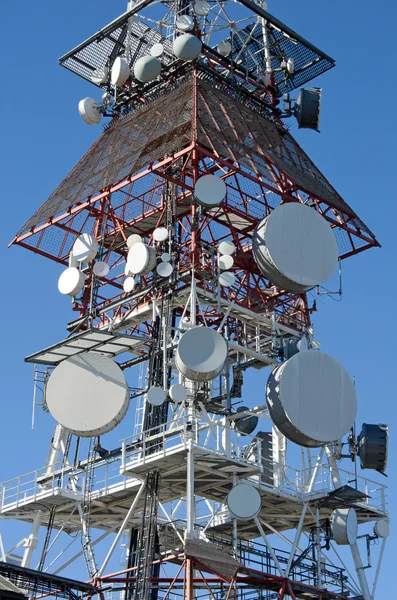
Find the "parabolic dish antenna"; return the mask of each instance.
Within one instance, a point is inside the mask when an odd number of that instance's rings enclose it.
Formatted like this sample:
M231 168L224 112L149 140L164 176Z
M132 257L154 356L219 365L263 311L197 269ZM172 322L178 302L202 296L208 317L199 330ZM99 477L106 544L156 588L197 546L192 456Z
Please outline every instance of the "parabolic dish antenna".
M261 507L261 497L259 491L251 485L245 483L241 483L233 487L228 494L226 501L229 511L237 518L243 520L252 519L259 514Z
M222 371L227 355L227 346L223 337L213 329L204 327L196 327L184 333L178 345L175 360L176 367L184 376L193 381L209 381L215 378Z
M163 44L159 43L156 43L151 47L150 52L151 56L158 58L162 56L164 52L164 48Z
M96 276L101 277L105 277L109 274L110 269L109 265L105 262L103 261L99 261L94 264L93 271Z
M289 338L284 346L283 352L284 354L284 358L288 359L290 358L299 352L306 351L308 350L308 345L307 340L305 336L299 338L297 337Z
M193 8L194 11L197 16L206 16L209 14L210 10L210 3L205 0L198 0L194 3Z
M226 185L222 179L214 175L210 174L200 177L196 182L194 190L194 196L197 202L204 207L211 208L218 206L223 202L226 196Z
M84 233L78 237L74 243L72 250L72 253L75 259L79 262L83 262L90 263L95 257L97 253L98 249L98 241L92 234Z
M227 41L223 41L219 43L217 47L219 54L226 57L227 56L231 53L232 49L231 43Z
M385 470L387 465L388 451L388 426L383 424L366 424L364 423L357 439L358 450L357 452L360 459L360 465L362 469L373 469L383 473Z
M158 264L156 268L157 274L161 277L165 278L170 277L173 271L173 266L168 262L162 262Z
M358 529L357 514L353 508L341 508L333 511L331 521L331 528L334 539L338 545L352 545L356 542Z
M163 253L161 256L162 263L163 262L170 262L171 259L171 255L168 253Z
M233 266L234 262L233 256L229 255L223 255L221 256L220 256L218 261L220 269L225 270L229 269Z
M230 241L227 240L220 243L218 248L221 255L233 255L236 249L235 245Z
M256 263L263 274L279 287L294 292L303 293L327 280L334 272L338 259L338 248L334 233L324 218L314 209L297 202L281 204L267 217L259 224L253 235L253 253Z
M129 248L131 248L134 244L138 242L142 242L142 237L138 234L131 234L127 239L126 241L128 249Z
M99 85L103 84L107 79L109 74L109 70L107 66L104 66L94 70L91 76L91 80L94 84Z
M117 86L122 86L127 81L130 76L130 68L127 59L124 57L117 57L114 62L111 71L111 84Z
M66 295L73 297L77 295L84 287L84 275L78 268L74 267L69 267L65 269L59 278L58 283L58 289L61 294Z
M190 31L193 27L193 19L188 15L181 15L177 17L176 22L176 28L180 31L187 32L185 31Z
M96 124L100 122L102 118L102 114L100 108L98 104L94 99L88 97L83 99L79 102L78 107L79 113L81 117L87 124L92 125Z
M385 519L380 519L376 521L374 528L374 533L379 537L384 539L388 537L390 533L390 524L389 520Z
M125 293L129 293L134 290L135 286L135 281L133 277L129 276L124 280L123 287Z
M141 242L137 242L129 250L127 258L127 264L129 269L132 274L136 274L143 275L147 274L156 267L156 252L154 248Z
M134 66L134 74L135 78L144 83L152 81L156 79L160 75L161 71L161 63L159 59L150 55L141 57L137 60Z
M300 352L275 368L269 376L266 391L267 403L272 421L287 438L301 446L310 447L318 447L341 439L349 430L353 424L357 413L357 399L354 385L349 375L342 365L332 357L323 352L314 351Z
M233 286L235 282L235 275L229 271L225 271L220 274L219 279L219 284L223 287L227 288Z
M254 415L247 415L238 419L234 419L234 426L236 430L240 433L244 435L250 435L254 431L257 426L258 422L258 416ZM245 406L241 406L237 408L237 413L241 413L249 410L249 408Z
M90 437L102 435L113 429L124 417L128 409L130 394L124 375L120 368L113 360L98 353L89 352L84 354L69 358L60 363L52 373L47 384L46 397L47 404L50 412L57 422L76 435L84 437Z
M176 383L170 386L169 393L170 397L173 401L177 403L181 403L185 401L187 397L187 390L182 384Z
M159 406L163 404L166 398L166 394L164 390L160 387L156 386L153 386L148 390L147 395L147 402L153 406Z
M202 42L196 37L190 34L186 33L175 38L173 45L173 51L176 57L182 60L187 61L191 61L197 58L200 54L202 46Z
M168 238L169 232L168 234L168 229L164 227L159 227L154 230L153 235L153 239L158 242L163 242L167 240Z

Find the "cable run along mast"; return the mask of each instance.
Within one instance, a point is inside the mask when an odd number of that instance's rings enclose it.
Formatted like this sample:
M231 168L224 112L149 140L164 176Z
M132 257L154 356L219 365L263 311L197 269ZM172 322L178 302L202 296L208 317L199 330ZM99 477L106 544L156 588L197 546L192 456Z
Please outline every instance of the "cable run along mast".
M61 58L60 64L93 84L93 97L80 100L79 113L88 125L105 124L96 142L12 241L60 264L59 292L71 297L73 310L64 339L27 357L35 366L35 390L42 389L42 398L34 398L56 421L47 461L39 471L2 484L0 514L32 524L30 532L12 551L4 550L0 573L32 594L91 596L106 593L136 600L176 598L322 598L374 598L389 527L385 486L357 468L386 471L388 426L365 423L358 435L354 428L358 402L352 378L338 361L321 351L313 333L312 314L316 307L307 294L327 281L344 259L380 244L371 231L341 197L289 133L289 119L296 119L301 128L319 129L321 88L303 86L335 65L333 59L269 13L265 3L200 1L143 2L129 2L126 12ZM245 390L254 368L263 379L254 401ZM117 427L127 432L116 448L108 448L107 435ZM354 474L345 469L343 458L354 459ZM126 555L123 568L116 561L121 544Z

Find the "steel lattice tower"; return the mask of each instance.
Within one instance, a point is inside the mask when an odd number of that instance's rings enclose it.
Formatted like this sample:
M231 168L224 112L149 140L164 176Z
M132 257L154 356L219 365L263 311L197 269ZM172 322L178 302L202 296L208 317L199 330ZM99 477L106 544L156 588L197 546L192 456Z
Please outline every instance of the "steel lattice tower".
M128 379L135 417L128 416L130 434L115 450L106 450L106 437L94 436L87 441L57 424L44 469L2 485L1 514L33 524L19 568L0 563L0 573L26 586L36 576L33 592L67 596L70 588L85 596L113 589L127 599L207 598L224 599L276 598L371 599L377 583L370 592L362 557L366 544L383 536L365 532L361 549L356 541L348 551L352 564L347 571L344 555L331 556L334 543L329 521L334 510L343 505L354 508L361 527L387 520L384 486L340 469L341 443L298 449L271 422L265 401L236 413L247 373L279 365L285 358L287 342L303 338L315 349L311 314L316 308L305 292L286 291L273 283L257 265L252 241L259 224L282 204L299 203L320 214L335 234L340 260L379 245L374 235L330 184L288 131L288 119L294 114L289 94L334 66L334 60L271 15L263 5L247 0L237 2L155 3L147 0L129 4L127 12L61 58L60 64L97 86L102 99L95 111L108 120L95 143L14 238L13 242L69 268L75 238L87 232L98 241L96 260L107 264L105 275L94 273L95 262L80 265L85 284L73 298L74 319L68 323L66 339L26 358L35 365L35 379L46 386L54 368L70 357L90 352L115 359ZM220 332L228 344L224 370L211 382L189 383L179 374L175 360L178 344L185 331L198 325ZM155 267L138 275L132 288L125 287L127 239L136 234L173 268L166 278ZM227 510L226 499L235 485L247 482L261 493L261 509L254 518L240 520ZM226 197L212 208L196 200L197 181L210 174L226 183ZM136 78L136 63L156 44L162 44L160 75L145 83ZM186 61L176 57L173 44L186 28L203 44L196 58ZM226 240L234 245L231 285L220 284L219 247ZM90 584L67 583L57 573L84 560ZM119 85L111 84L111 69L121 56L134 74ZM116 549L126 537L127 565L116 573L107 573ZM246 436L238 424L244 418L260 418L261 433ZM185 383L188 398L179 404L168 393L173 382ZM82 548L69 555L62 536L79 533ZM159 406L149 403L146 393L154 387L164 390L166 400ZM29 570L38 540L40 553L36 575ZM347 442L349 455L357 455L357 442L352 432ZM165 240L155 240L160 226L168 231ZM96 548L106 548L103 560L98 559Z

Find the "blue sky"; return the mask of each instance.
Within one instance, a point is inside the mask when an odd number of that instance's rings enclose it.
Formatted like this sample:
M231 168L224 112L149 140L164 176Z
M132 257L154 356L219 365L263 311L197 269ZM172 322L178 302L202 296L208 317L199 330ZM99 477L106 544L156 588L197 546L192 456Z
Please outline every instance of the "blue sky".
M341 303L325 297L318 301L319 312L314 316L317 338L321 341L322 349L336 357L356 379L359 402L358 426L363 422L387 422L390 427L391 441L388 472L389 506L392 516L397 489L395 458L395 402L396 324L394 303L396 290L395 209L395 118L394 110L395 84L395 4L390 2L310 0L300 2L269 0L269 11L336 59L338 66L315 81L324 89L320 135L313 132L292 130L298 141L345 199L376 234L383 247L348 259L343 266L344 295ZM114 18L125 9L123 0L70 0L61 4L48 0L33 2L1 2L1 71L3 79L1 166L2 218L0 222L1 264L3 275L2 312L3 316L2 349L2 416L0 424L1 481L39 467L44 463L52 430L49 416L38 414L36 431L30 431L33 368L23 362L25 356L61 339L72 314L69 302L58 294L57 281L60 271L58 266L19 247L6 248L16 231L48 196L98 136L100 129L87 127L77 115L78 100L96 92L92 86L57 65L58 57ZM377 597L388 592L387 573L392 572L397 535L392 532L384 561ZM0 528L11 546L16 532L23 530L0 522Z

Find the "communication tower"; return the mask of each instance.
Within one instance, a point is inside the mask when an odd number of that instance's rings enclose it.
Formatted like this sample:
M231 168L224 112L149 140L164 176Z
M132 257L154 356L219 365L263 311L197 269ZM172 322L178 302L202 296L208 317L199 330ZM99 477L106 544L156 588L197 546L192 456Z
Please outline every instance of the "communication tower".
M40 404L57 421L44 468L1 484L1 516L31 524L30 533L2 556L0 573L26 595L70 597L100 595L134 600L183 598L242 599L373 599L389 527L384 486L362 475L358 467L385 472L387 456L388 426L368 423L356 431L357 398L353 381L340 362L320 350L310 318L315 307L306 293L327 281L345 258L379 245L373 233L339 195L288 131L289 119L296 118L299 127L319 130L321 88L301 87L334 66L333 59L269 13L265 2L202 0L129 1L126 12L59 59L61 65L93 84L93 97L79 101L79 113L88 125L105 124L96 142L17 234L13 242L60 264L59 292L72 298L73 315L64 339L25 358L35 365L35 405ZM263 377L258 406L244 394L244 382L255 369ZM115 449L108 448L107 434L121 423L128 433ZM124 566L111 569L123 548ZM353 469L345 470L342 459L352 459Z

